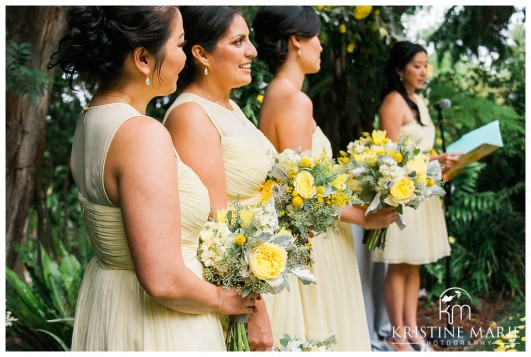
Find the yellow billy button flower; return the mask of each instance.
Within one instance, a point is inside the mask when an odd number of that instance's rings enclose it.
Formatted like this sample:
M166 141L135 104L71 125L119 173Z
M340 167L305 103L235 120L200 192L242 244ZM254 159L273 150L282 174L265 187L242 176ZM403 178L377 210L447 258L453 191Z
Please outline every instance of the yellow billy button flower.
M292 199L292 205L297 208L301 206L302 206L303 202L302 198L298 196L297 196Z
M322 186L317 186L316 190L317 194L321 194L321 195L325 192L325 188Z
M242 246L246 241L246 237L244 235L240 234L234 238L234 243L240 246Z
M260 94L259 93L256 97L256 100L260 103L262 103L264 98L264 95Z
M338 30L339 28L339 33L346 33L347 27L346 29L346 25L342 23L342 24L339 25Z
M311 167L311 160L307 157L302 157L299 163L299 166L302 167Z
M401 153L395 153L393 156L393 157L399 165L403 160L403 157Z
M430 177L428 177L426 181L428 187L430 187L434 185L435 183L434 179Z

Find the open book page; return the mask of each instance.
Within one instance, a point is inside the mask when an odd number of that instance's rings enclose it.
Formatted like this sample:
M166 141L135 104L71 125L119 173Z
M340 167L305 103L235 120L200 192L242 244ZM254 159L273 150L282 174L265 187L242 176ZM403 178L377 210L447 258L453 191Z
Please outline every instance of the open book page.
M444 174L444 180L450 180L453 178L470 163L477 161L493 152L503 146L499 125L499 121L494 121L479 128L469 132L464 135L458 140L447 147L447 153L458 152L462 152L464 153L456 164Z

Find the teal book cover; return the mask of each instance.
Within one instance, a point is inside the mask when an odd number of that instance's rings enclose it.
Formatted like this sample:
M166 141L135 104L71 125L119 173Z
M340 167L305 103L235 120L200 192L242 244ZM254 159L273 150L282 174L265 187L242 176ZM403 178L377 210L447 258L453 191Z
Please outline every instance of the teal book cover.
M465 134L458 140L447 147L447 153L452 153L459 152L463 153L456 165L455 165L444 174L444 179L450 180L469 164L478 160L490 154L499 148L503 147L503 143L501 135L499 121L494 121L492 122Z

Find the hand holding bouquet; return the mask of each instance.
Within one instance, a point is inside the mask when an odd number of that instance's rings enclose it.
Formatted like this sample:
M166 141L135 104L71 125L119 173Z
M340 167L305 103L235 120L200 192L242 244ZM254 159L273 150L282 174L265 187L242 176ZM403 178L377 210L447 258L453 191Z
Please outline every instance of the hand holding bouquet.
M434 195L443 196L445 192L440 185L442 180L441 167L437 161L429 161L429 154L422 151L414 140L404 134L400 136L397 143L392 142L386 135L386 131L374 130L371 134L365 133L357 140L348 144L347 153L343 152L340 161L349 167L351 175L349 182L350 187L368 207L365 214L370 214L385 204L396 207L398 212L402 213L404 206L417 208L421 202ZM385 237L386 229L368 231L365 241L369 250L385 249ZM396 223L403 229L406 225L400 220Z
M300 247L295 245L293 236L287 231L279 228L274 208L269 205L241 205L237 202L228 208L217 212L217 219L208 222L200 234L200 243L197 256L204 266L204 276L209 282L229 288L234 286L241 289L243 297L252 292L260 294L269 293L277 293L285 288L289 290L288 274L295 274L303 283L308 284L317 282L305 264L308 259L308 251L305 246ZM231 317L231 327L227 336L228 350L237 351L249 351L245 326L248 315Z
M307 244L310 230L316 232L324 232L329 228L335 226L342 207L357 200L348 186L347 181L349 176L348 171L344 166L337 163L324 152L319 156L313 157L307 152L302 153L298 150L287 149L275 157L275 162L266 182L265 187L265 196L273 196L275 204L279 217L279 225L291 230L301 244Z

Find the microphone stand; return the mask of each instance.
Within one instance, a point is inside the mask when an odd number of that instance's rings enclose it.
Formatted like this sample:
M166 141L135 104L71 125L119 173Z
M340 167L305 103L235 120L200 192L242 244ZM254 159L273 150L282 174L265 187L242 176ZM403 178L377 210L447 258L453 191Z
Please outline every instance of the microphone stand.
M431 335L426 337L429 340L442 347L458 346L465 345L470 338L464 330L462 334L449 333L447 337L447 333L439 328L431 331ZM444 199L444 210L445 221L447 228L450 221L449 212L449 208L452 201L451 196L453 188L453 184L448 181L446 181L444 185L444 189L446 193ZM442 149L446 154L446 146L444 134L444 126L442 112L443 108L439 107L436 107L438 114L438 122L441 135L442 145ZM451 278L450 261L451 255L445 257L445 280L447 288L451 288ZM453 329L448 320L447 319L446 328L448 330L454 332Z

